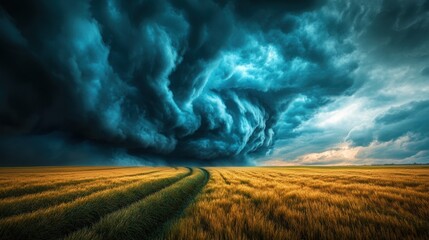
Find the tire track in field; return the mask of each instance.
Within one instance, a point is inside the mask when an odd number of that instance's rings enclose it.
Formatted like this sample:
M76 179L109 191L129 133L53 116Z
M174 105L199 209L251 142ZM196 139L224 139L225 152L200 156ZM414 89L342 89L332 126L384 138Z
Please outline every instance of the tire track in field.
M142 199L126 208L119 210L108 215L93 225L75 232L67 236L65 240L85 239L160 239L163 234L171 225L174 221L178 220L184 211L195 199L209 180L210 176L209 172L203 168L199 168L198 170L194 170L192 174L157 192Z
M159 227L148 236L147 239L164 239L163 235L169 230L171 226L174 222L179 220L188 206L197 199L198 194L199 195L210 179L210 172L204 168L198 168L203 172L204 176L204 180L201 184L198 189L196 189L195 193L189 197L188 201L182 206L180 210L169 219L167 220Z
M136 183L132 186L125 189L114 189L110 191L104 191L91 195L86 198L79 199L70 203L58 205L50 208L30 213L15 216L5 219L0 219L0 239L30 239L34 240L41 239L45 240L50 239L57 239L65 236L73 232L91 225L97 222L103 217L126 207L160 191L165 188L170 186L192 174L193 170L188 167L189 171L162 178L158 180L153 180L140 184Z
M104 177L100 177L85 179L71 180L65 181L61 181L48 184L33 184L16 187L13 186L8 188L0 189L0 199L3 199L13 197L18 197L31 194L39 193L50 190L53 190L60 187L68 186L85 183L89 183L94 181L111 179L114 178L122 178L127 177L140 176L149 174L162 171L164 170L158 170L154 171L146 172L124 175Z

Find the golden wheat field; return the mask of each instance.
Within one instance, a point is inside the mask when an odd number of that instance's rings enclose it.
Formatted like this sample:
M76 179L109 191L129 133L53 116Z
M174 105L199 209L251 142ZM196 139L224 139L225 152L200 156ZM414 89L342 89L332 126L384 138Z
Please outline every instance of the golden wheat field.
M429 167L417 166L367 166L363 167L233 167L229 168L141 167L50 167L0 168L0 239L429 239Z

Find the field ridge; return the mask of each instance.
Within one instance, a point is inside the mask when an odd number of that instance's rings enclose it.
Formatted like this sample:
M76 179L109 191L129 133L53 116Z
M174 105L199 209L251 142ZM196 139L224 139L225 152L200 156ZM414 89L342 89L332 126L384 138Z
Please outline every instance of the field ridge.
M32 184L21 186L18 188L12 186L7 188L0 189L0 199L4 199L14 197L18 197L31 194L39 193L45 191L53 190L59 187L74 185L78 184L87 183L94 181L101 180L105 180L113 178L129 177L136 176L145 175L150 173L157 172L157 171L152 171L147 173L145 172L127 175L114 176L104 177L99 177L84 179L61 181L56 182L47 184ZM163 170L158 170L159 172Z
M44 209L30 213L14 216L0 220L0 239L57 239L79 229L92 224L100 219L105 215L127 206L164 188L169 186L182 179L192 174L192 169L188 168L188 171L171 176L148 181L141 184L137 183L132 186L125 189L118 189L102 191L91 195L85 198L81 198L69 203L64 203L50 208Z
M64 192L63 186L58 189L44 191L36 193L23 195L23 196L0 199L0 218L4 218L27 213L38 210L51 207L60 204L74 201L79 198L85 197L102 191L109 190L121 187L124 187L142 180L141 178L131 179L130 180L116 183L111 183L108 185L103 186L97 185L90 187L84 190L78 188L81 184L71 187L77 189L73 191ZM131 177L153 175L151 174L162 172L162 170L158 171L152 171L144 173L127 175L127 177L122 176L100 179L100 181L114 179L116 180ZM86 187L88 184L100 182L96 179L95 181L88 183L81 187Z
M158 239L165 229L169 227L170 223L177 220L182 213L195 198L200 191L207 183L210 177L209 172L203 168L198 168L193 174L135 203L124 209L112 213L104 217L98 222L90 227L82 229L71 234L65 238L66 240L89 239L126 239L130 240L135 239Z

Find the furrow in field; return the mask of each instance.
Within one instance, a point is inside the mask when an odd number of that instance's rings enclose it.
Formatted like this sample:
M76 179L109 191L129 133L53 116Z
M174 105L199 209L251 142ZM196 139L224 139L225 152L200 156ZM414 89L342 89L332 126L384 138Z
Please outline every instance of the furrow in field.
M70 167L75 170L71 170L68 168L54 168L55 171L49 167L45 168L40 168L35 167L31 168L25 168L21 171L4 171L4 169L0 169L0 171L3 170L0 174L0 184L4 184L10 182L21 185L30 183L31 181L32 184L49 181L54 181L70 179L77 179L92 178L96 177L100 175L109 176L116 176L133 173L136 173L148 170L150 168L134 167L129 167L113 168L109 167L97 168L75 167ZM46 172L42 171L45 170Z
M80 239L145 239L160 238L163 232L182 212L196 196L207 182L209 178L209 173L204 169L197 169L188 177L183 179L168 187L133 204L126 208L108 215L103 218L97 223L90 227L82 229L66 237L67 240Z
M394 174L387 172L380 171L375 174L371 171L367 170L364 172L351 171L331 172L327 173L326 171L311 171L307 170L298 174L289 170L285 169L286 170L280 171L284 177L297 177L299 178L304 177L319 180L342 183L343 184L358 183L376 185L382 186L401 187L413 187L424 182L424 178L422 178L418 181L409 181L410 176L417 180L417 176L403 173L398 170L398 172ZM392 174L394 177L392 179Z
M13 185L6 188L0 189L0 199L23 196L29 194L39 193L45 191L56 189L60 187L69 186L80 184L83 184L99 180L105 180L113 178L129 177L143 175L148 174L146 170L145 172L139 173L121 175L117 176L99 177L80 179L63 180L56 182L44 183L30 184L18 187ZM154 171L149 171L149 173L152 172Z
M130 167L111 167L107 166L99 167L90 167L78 166L74 167L72 166L68 166L66 167L4 167L0 169L0 174L7 174L14 173L12 174L29 173L45 173L43 174L49 173L53 173L57 174L59 172L72 172L93 171L108 170L121 169L125 169Z
M283 176L287 179L277 178L265 178L266 183L259 186L268 185L270 181L278 184L273 184L274 191L270 193L270 198L272 203L274 199L285 199L289 204L297 202L299 204L305 201L316 201L319 199L324 199L325 203L334 206L342 207L340 209L352 209L356 212L369 211L367 210L379 211L377 206L390 205L389 209L384 210L378 214L387 218L396 218L419 219L423 221L428 218L427 211L427 195L411 190L403 186L394 188L389 186L371 185L359 183L354 184L350 183L345 184L328 181L326 183L321 177L316 179L305 177L300 178L296 176ZM278 215L274 214L279 209L275 208L265 212L269 220L275 220L282 222L287 222L287 219L279 220ZM371 202L376 204L370 207L359 203L362 198L367 199L371 199ZM259 203L264 203L268 202L266 196L260 194L258 198L252 197ZM306 192L305 198L300 195L303 191ZM279 206L286 206L286 203L278 203ZM411 202L417 203L421 201L419 204L408 204ZM272 195L272 193L280 193L277 195ZM252 195L255 191L248 192ZM264 190L264 187L257 187ZM284 210L289 212L294 210ZM263 208L270 209L268 206ZM296 209L301 207L294 207Z
M81 228L92 224L105 215L129 205L174 183L191 174L191 170L180 173L180 169L178 174L176 173L171 176L168 175L164 177L149 178L137 183L135 183L123 188L118 188L102 191L76 200L71 202L62 204L49 208L39 210L34 212L11 217L0 220L0 239L57 239Z
M394 187L387 185L379 185L375 184L373 185L365 184L359 181L355 183L351 182L346 183L333 181L330 179L326 180L319 176L319 178L315 178L307 176L297 176L283 175L280 177L273 178L262 176L261 174L251 173L250 175L254 177L254 179L260 179L264 180L268 183L273 182L282 182L291 186L297 186L304 187L333 195L350 195L358 197L365 197L369 198L375 194L380 198L384 198L388 201L394 202L405 205L408 200L413 198L428 199L427 194L402 186L402 188L398 187Z
M43 194L49 191L61 191L66 190L70 188L79 188L84 186L88 186L95 183L100 182L106 182L114 180L118 180L130 178L135 178L159 172L172 170L174 169L156 169L152 168L151 170L139 171L141 172L130 174L122 173L119 175L106 175L86 178L77 176L72 178L63 178L62 180L58 181L48 179L36 183L30 182L26 185L22 186L18 186L14 185L8 188L14 188L21 189L22 193L18 192L17 196L12 196L0 198L0 202L2 200L16 199L33 195L38 194ZM41 187L47 189L42 191L32 193L33 189L31 188L38 188ZM12 189L1 189L5 192ZM13 195L13 192L7 194ZM29 192L25 192L26 189Z
M225 184L230 185L230 183L220 171L218 171L219 174L223 180Z
M345 195L354 196L358 198L364 197L369 198L376 194L379 199L383 199L387 202L394 202L398 205L408 208L406 203L412 199L418 198L421 199L428 199L426 194L408 188L404 189L397 187L364 184L359 182L357 183L346 183L331 181L326 181L322 177L316 178L305 176L286 175L278 176L272 175L270 178L261 174L253 173L249 172L250 176L253 176L252 182L244 179L240 181L242 184L251 185L256 182L263 183L266 187L270 186L274 187L273 182L283 183L294 188L296 187L307 188L312 191L316 191L327 194L340 196ZM417 211L417 215L419 215L421 211ZM254 181L258 179L264 181Z
M22 187L32 185L42 184L48 182L53 183L62 182L66 180L81 179L89 179L96 178L101 176L110 177L118 177L122 175L138 174L142 172L149 171L154 168L137 167L117 168L110 168L94 170L95 169L87 169L82 167L76 169L84 168L82 171L71 171L66 168L59 168L58 172L53 172L49 171L44 173L40 170L33 170L36 172L9 173L5 172L5 173L0 174L0 185L5 184L13 184L14 187Z
M77 186L70 186L49 191L45 191L40 193L24 195L24 196L0 199L0 218L3 218L15 215L31 212L39 209L51 207L55 205L72 201L78 198L84 197L94 193L108 189L111 189L119 187L125 187L130 184L143 180L146 177L158 174L164 174L159 171L152 171L145 174L141 174L138 176L116 178L109 180L99 180L95 181L90 184L81 184Z

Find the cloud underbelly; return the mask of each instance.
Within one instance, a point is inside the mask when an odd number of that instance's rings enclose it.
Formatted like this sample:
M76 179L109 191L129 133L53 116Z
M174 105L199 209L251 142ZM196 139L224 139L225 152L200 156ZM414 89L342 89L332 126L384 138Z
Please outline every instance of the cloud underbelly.
M172 162L176 158L206 162L227 159L233 162L268 154L277 138L290 134L319 107L331 101L333 97L352 91L353 81L349 76L357 66L351 55L350 44L339 39L331 39L326 26L317 22L312 12L323 6L317 1L305 1L301 4L284 4L255 2L251 7L233 2L149 1L79 1L72 4L43 1L34 5L34 12L29 12L12 2L5 4L0 10L1 51L0 116L1 147L6 148L18 138L33 136L41 141L52 142L52 136L63 139L62 151L66 151L68 143L76 145L83 143L94 147L85 147L85 152L97 152L113 148L137 156L154 155Z

